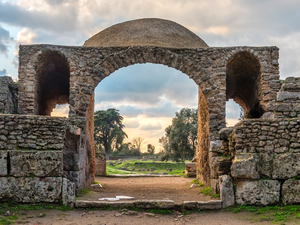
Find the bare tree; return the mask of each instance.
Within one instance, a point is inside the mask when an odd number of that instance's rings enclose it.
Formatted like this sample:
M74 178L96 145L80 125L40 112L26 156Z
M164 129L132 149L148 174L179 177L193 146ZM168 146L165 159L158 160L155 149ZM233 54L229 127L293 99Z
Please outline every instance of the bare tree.
M135 147L137 150L141 151L141 149L144 143L145 138L139 137L135 137L137 138L133 138L131 142L132 142L132 143Z

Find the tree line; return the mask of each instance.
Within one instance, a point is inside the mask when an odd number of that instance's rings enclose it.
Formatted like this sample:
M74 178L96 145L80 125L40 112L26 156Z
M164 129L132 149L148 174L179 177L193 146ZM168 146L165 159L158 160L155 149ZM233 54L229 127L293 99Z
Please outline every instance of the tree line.
M141 151L142 147L145 143L145 139L141 137L133 138L131 142L124 143L124 139L129 136L124 131L123 118L117 109L111 108L109 109L96 111L94 115L94 135L96 151L104 151L107 160L109 160L109 155L113 153L117 154L120 153L131 156L141 156ZM163 161L167 160L182 161L192 159L195 153L197 145L198 114L196 109L183 108L179 112L175 112L175 116L172 120L172 124L165 129L165 135L159 139L159 143L161 144L162 148L158 154L160 154ZM155 146L148 144L146 154L151 155L155 155Z

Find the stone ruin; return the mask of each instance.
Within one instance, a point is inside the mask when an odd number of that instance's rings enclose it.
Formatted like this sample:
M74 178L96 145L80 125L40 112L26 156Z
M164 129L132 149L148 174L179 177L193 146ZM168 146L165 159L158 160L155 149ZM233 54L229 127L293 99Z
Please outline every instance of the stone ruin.
M300 203L300 118L300 79L291 77L283 81L279 81L279 49L273 46L259 47L242 46L238 47L210 47L199 37L181 25L170 21L158 19L141 19L115 25L104 30L87 40L83 47L50 45L20 45L19 50L19 58L18 85L14 84L10 77L1 77L0 82L0 134L0 201L13 200L17 202L60 202L73 206L77 189L88 186L94 181L95 171L95 154L93 134L94 106L94 88L105 78L120 68L140 63L152 63L165 65L179 70L195 81L199 88L199 119L196 175L198 179L221 194L224 207L234 204L264 205L277 204L282 200L284 204ZM246 119L240 122L234 128L226 128L225 115L225 106L228 99L232 99L244 109ZM56 105L69 103L69 118L55 118L49 116Z

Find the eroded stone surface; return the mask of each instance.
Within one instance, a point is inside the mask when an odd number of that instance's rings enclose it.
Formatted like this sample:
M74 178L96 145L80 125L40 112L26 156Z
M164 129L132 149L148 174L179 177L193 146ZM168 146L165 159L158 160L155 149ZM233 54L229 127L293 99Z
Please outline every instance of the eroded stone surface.
M63 176L63 166L62 151L21 151L15 150L17 151L9 151L10 156L11 168L10 175L15 177L19 177L32 175L38 177L45 177L49 176L56 177Z
M198 163L185 163L185 174L189 177L195 177L196 175L196 164Z
M299 178L300 176L300 153L288 153L284 154L276 155L274 160L273 167L273 179L282 179Z
M257 171L257 156L256 154L248 153L239 153L241 154L237 154L234 159L231 168L231 176L237 179L258 179L259 177L259 175Z
M213 209L218 209L222 208L222 201L220 200L212 200L210 201L197 201L197 208L202 210Z
M246 204L249 205L266 205L275 204L279 203L280 197L280 182L276 180L261 180L257 181L243 181L237 182L236 191L236 203L240 205Z
M22 177L18 178L10 177L0 177L0 201L12 201L25 203L34 202L55 202L61 199L62 181L62 177L48 177L44 178L32 177Z
M295 180L291 179L285 181L282 186L282 200L285 205L295 204L299 204L300 202L300 180Z
M231 206L235 204L235 200L233 186L233 182L232 178L228 175L224 175L219 177L220 192L220 196L222 201L222 207L226 207Z
M222 148L222 141L218 140L214 141L211 141L210 146L210 151L212 152L223 153L224 151Z
M8 152L6 151L0 151L0 176L6 176L7 174L7 156Z
M233 127L228 127L221 129L219 132L220 140L227 140L229 135L232 133L233 129Z
M68 179L64 178L63 179L62 198L63 204L68 206L70 207L74 207L75 199L75 185L74 183L69 181Z
M65 126L66 128L67 119L65 118L52 117L24 115L0 115L0 150L15 150L19 149L42 150L62 150L64 146Z
M261 178L272 178L273 168L273 163L274 155L272 154L268 154L260 153L262 154L257 154L258 159L257 164L257 170Z

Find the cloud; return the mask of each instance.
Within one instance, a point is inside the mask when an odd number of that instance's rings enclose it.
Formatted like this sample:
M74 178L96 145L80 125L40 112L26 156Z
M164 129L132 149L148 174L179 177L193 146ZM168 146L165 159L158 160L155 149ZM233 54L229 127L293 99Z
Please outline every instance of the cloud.
M0 54L4 54L6 55L8 51L8 48L9 44L13 42L13 38L10 35L9 31L5 29L1 26L1 23L0 25Z
M32 44L37 35L37 34L25 27L26 28L24 28L19 32L16 40L19 44L24 44L22 45L27 44L25 45L29 44Z
M8 74L7 75L7 70L5 69L1 70L0 71L0 76L7 76Z
M192 107L197 104L198 92L198 87L193 80L189 79L187 75L181 72L167 66L147 63L148 64L138 64L124 68L121 68L99 83L95 91L96 95L96 102L117 102L119 103L126 102L132 105L156 106L163 100L169 101L176 105L182 105Z
M161 130L162 128L162 126L159 122L154 125L150 123L151 124L142 125L140 129L141 130Z
M124 124L126 128L137 128L141 125L140 124L137 120L134 119L134 120L125 119L123 124Z

